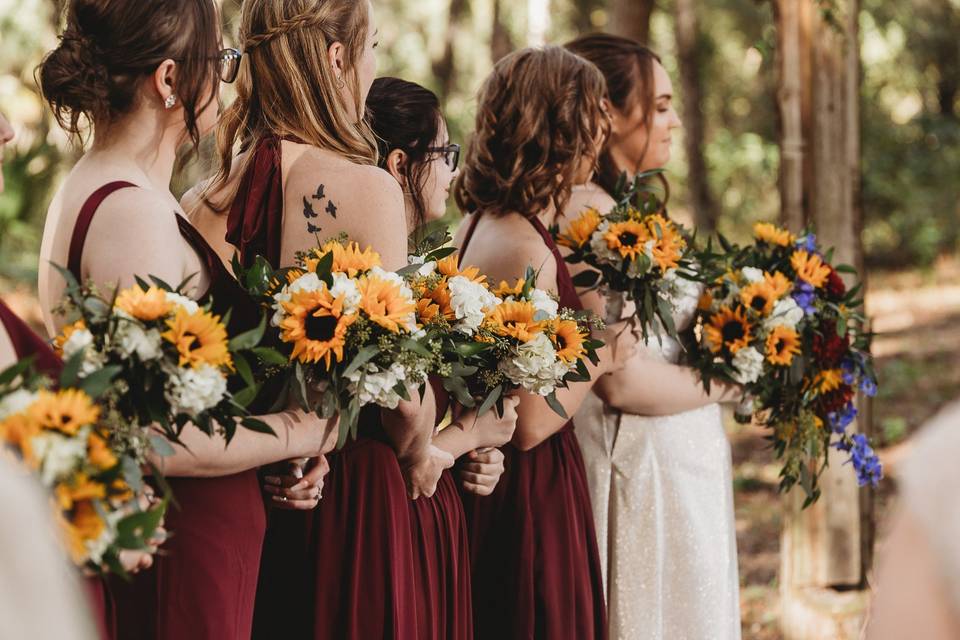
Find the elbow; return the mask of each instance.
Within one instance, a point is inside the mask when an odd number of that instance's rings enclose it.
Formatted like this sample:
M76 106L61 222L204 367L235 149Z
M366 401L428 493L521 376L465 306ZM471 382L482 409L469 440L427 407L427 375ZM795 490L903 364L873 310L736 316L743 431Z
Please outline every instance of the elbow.
M514 447L523 452L527 452L543 443L555 432L555 430L526 428L522 428L518 426L515 431L511 442Z

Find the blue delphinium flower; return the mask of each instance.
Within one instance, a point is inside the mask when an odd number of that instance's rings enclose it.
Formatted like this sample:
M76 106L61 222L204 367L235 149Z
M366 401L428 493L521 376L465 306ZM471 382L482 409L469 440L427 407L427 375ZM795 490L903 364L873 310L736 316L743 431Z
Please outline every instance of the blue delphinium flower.
M795 243L797 248L805 250L810 253L814 253L817 247L815 234L810 233L805 236L798 238Z
M862 392L869 397L874 397L877 393L877 385L876 381L868 377L866 377L861 380L860 387L861 392Z
M870 445L866 436L858 433L853 435L849 444L843 440L836 442L833 446L838 449L849 453L851 458L846 462L852 464L856 472L859 486L864 486L869 483L873 486L877 485L882 476L882 465Z
M795 286L792 296L797 305L804 310L805 314L810 315L815 314L815 288L806 282L798 281Z
M855 362L848 358L841 363L842 377L844 384L853 385L856 379L857 367Z
M859 413L851 401L841 412L829 412L828 417L832 431L839 434L844 433L846 429L854 420Z

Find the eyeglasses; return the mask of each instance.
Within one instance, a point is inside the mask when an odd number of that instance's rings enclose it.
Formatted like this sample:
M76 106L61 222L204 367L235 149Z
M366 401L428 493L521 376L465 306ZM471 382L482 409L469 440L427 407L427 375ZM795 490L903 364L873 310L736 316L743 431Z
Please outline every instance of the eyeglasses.
M238 49L232 48L227 48L220 51L215 58L218 66L218 74L221 81L228 84L233 83L237 76L239 69L242 53Z
M460 151L460 145L455 143L440 147L429 147L425 150L430 153L438 153L442 154L443 160L452 171L457 169L459 163Z

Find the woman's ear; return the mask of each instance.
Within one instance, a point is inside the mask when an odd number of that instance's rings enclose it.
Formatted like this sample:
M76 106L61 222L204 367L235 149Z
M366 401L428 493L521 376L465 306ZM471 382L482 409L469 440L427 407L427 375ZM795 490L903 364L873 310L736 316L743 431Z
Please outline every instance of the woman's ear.
M408 155L403 151L399 149L394 149L387 155L386 162L386 169L398 182L405 192L407 188L406 172L409 159Z
M160 102L164 108L169 109L175 106L178 102L178 98L176 94L176 87L177 65L175 61L171 59L165 59L157 68L152 75L152 87L157 93Z
M328 48L328 60L334 75L338 88L342 86L345 80L344 55L345 50L344 45L338 41L332 43Z

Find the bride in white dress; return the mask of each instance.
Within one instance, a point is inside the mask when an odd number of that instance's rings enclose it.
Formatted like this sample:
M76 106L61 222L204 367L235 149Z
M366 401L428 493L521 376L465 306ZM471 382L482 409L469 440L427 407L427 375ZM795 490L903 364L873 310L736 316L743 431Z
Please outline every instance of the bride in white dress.
M716 385L706 395L694 370L678 365L681 348L675 340L664 337L662 344L654 338L619 373L605 376L595 388L597 395L583 404L574 421L586 464L607 593L610 638L628 640L727 640L740 638L739 593L730 448L723 429L719 402L736 400L737 389ZM595 182L578 188L565 212L570 220L589 205L606 212L615 204L608 192L621 170L632 174L666 165L670 152L670 134L681 124L671 103L672 85L657 56L635 42L607 35L589 35L569 43L566 47L595 63L606 76L610 92L612 130ZM678 331L688 327L694 318L700 290L696 284L677 279L674 318Z

